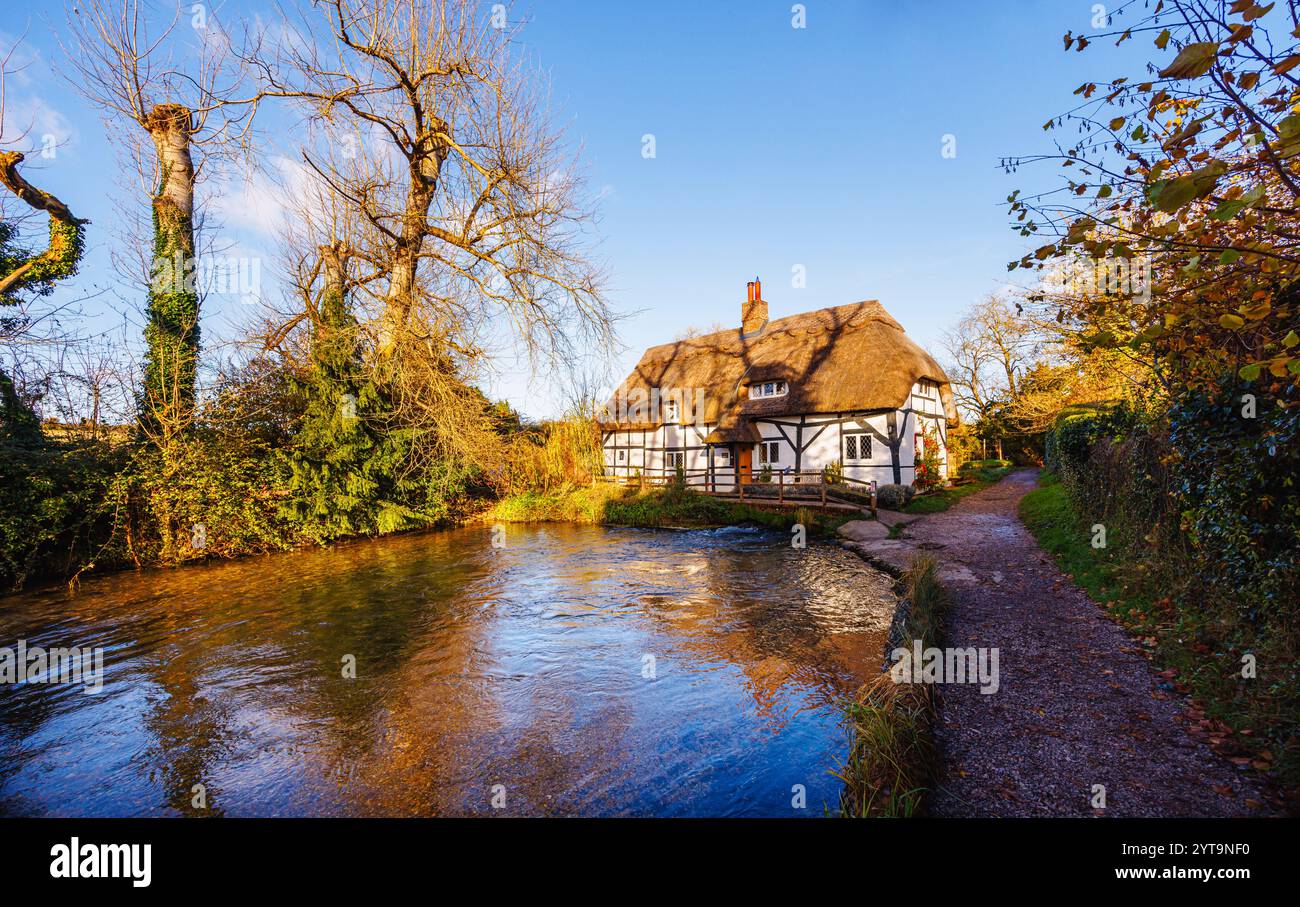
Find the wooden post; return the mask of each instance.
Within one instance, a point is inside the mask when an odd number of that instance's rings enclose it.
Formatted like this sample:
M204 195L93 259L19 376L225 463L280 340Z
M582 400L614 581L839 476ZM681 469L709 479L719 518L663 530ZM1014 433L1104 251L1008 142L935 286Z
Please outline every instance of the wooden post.
M739 500L743 500L743 490L744 488L743 477L738 468L737 473L737 488Z
M824 510L827 502L827 488L826 483L824 480L820 483L821 495L821 503Z
M778 499L779 503L784 503L784 471L778 472L779 484L779 490Z

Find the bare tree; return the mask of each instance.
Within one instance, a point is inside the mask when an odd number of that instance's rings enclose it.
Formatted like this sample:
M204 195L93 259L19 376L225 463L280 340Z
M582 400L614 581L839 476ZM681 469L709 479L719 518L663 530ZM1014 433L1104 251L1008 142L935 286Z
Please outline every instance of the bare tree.
M486 323L507 324L532 354L563 358L584 347L607 344L613 336L600 273L588 258L582 233L592 216L574 160L565 155L563 132L552 123L540 77L518 53L509 29L495 27L480 5L463 0L320 0L301 12L298 26L249 55L262 74L266 93L297 99L312 122L323 129L327 151L304 147L303 159L338 195L356 207L369 234L352 250L359 266L358 287L377 301L381 353L434 340L452 352L469 353L478 348L477 333Z
M205 164L223 155L246 133L257 98L237 98L241 74L228 37L207 8L197 7L186 26L181 25L181 6L177 6L169 19L144 0L78 0L67 8L71 45L64 48L75 88L103 111L111 135L126 152L144 192L150 194L153 234L148 261L149 298L146 337L145 385L141 401L141 425L161 447L186 429L194 413L199 339L199 295L195 286L195 185Z
M946 369L952 384L956 403L978 422L1019 393L1025 372L1033 363L1040 346L1040 338L1034 323L1022 315L1006 298L991 295L970 308L954 328L945 335L944 344L949 356Z

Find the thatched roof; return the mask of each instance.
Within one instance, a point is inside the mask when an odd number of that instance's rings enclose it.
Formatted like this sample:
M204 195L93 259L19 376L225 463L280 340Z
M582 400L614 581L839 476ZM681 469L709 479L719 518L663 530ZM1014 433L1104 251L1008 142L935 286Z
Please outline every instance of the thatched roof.
M937 383L948 420L955 423L956 412L947 376L931 356L911 340L878 302L872 300L818 310L770 321L762 331L747 335L732 329L649 348L616 393L615 402L637 392L705 389L703 421L719 425L709 441L758 440L749 418L789 414L892 410L905 407L914 382L925 377ZM750 383L784 379L790 388L786 396L751 400L747 394ZM618 420L623 427L641 427L626 417ZM688 410L683 421L693 421ZM617 415L616 402L609 411Z

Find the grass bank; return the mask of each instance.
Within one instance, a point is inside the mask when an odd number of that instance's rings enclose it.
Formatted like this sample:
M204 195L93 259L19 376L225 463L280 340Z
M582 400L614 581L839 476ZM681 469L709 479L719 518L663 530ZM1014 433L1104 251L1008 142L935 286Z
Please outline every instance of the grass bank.
M724 500L679 486L641 490L635 487L598 483L593 485L568 486L547 492L528 492L505 497L483 515L485 522L571 522L649 528L701 528L753 524L787 531L798 522L807 526L812 533L830 533L850 517L824 514L805 508L771 509Z
M1129 631L1160 670L1159 696L1177 692L1192 696L1191 730L1234 763L1275 775L1284 786L1293 789L1300 780L1300 750L1295 739L1297 703L1288 672L1294 672L1297 656L1280 637L1267 638L1246 630L1228 608L1205 608L1201 579L1175 556L1133 544L1120 533L1108 533L1107 548L1092 548L1092 520L1077 512L1065 485L1053 474L1042 475L1039 488L1024 497L1019 507L1021 519L1043 548L1053 555L1061 569ZM1252 655L1258 676L1243 678L1243 657ZM1195 608L1186 606L1188 600L1200 603Z
M946 511L962 498L978 492L1001 480L1013 471L1014 467L1006 461L978 461L963 465L953 485L915 498L903 508L903 512L918 515Z
M909 817L921 814L935 774L937 761L933 733L935 713L932 687L925 684L897 683L887 671L864 686L848 706L848 716L854 728L854 739L847 762L838 774L846 785L841 795L840 814L844 817ZM939 645L946 596L937 578L937 565L932 558L918 556L902 579L906 600L901 606L901 618L891 634L890 647L911 645L911 640L920 640L923 648Z

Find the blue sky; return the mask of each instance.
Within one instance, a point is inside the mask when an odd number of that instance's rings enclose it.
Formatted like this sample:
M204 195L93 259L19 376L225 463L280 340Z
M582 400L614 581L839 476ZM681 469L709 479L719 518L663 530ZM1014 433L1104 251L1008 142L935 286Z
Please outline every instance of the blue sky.
M1062 52L1063 32L1091 34L1095 4L1081 0L1022 0L991 2L806 2L806 28L793 28L790 1L599 3L592 0L539 0L511 11L527 20L522 36L538 65L550 76L552 97L574 140L582 143L591 192L601 194L598 255L610 274L610 302L624 314L616 373L628 370L644 347L672 339L689 326L736 325L747 279L760 275L772 317L870 298L879 299L915 339L939 355L940 337L966 307L1005 283L1006 263L1034 244L1007 228L1004 199L1013 188L1043 186L1055 178L1049 167L1006 176L998 166L999 157L1051 148L1041 123L1070 107L1079 82L1135 74L1157 51L1142 37L1116 50L1107 41L1082 54ZM59 13L32 13L24 45L33 63L9 88L10 121L26 116L36 136L53 131L62 143L53 161L32 157L27 175L92 220L89 256L75 285L59 292L81 294L106 283L115 222L111 199L117 166L97 113L57 77ZM504 362L488 388L533 416L552 415L563 400L563 390ZM225 234L232 244L255 253L269 242L260 211L228 212ZM213 342L233 334L250 312L227 299L204 313L204 335ZM85 305L101 321L121 320L103 297ZM291 152L291 139L272 117L267 141ZM7 44L24 26L11 12L1 37ZM642 136L654 134L656 157L642 157ZM791 287L793 267L805 268L806 288ZM945 135L955 136L956 157L941 155ZM266 14L272 7L246 1L237 7Z

